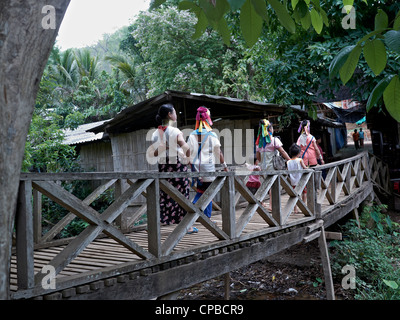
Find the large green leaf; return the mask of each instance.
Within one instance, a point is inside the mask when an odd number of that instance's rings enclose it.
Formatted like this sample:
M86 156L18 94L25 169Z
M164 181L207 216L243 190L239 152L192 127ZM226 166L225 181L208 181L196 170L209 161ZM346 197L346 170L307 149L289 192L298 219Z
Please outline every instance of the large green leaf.
M198 5L193 2L189 1L181 1L178 5L179 10L189 10L194 13L197 17L197 23L195 27L195 32L192 37L194 40L199 38L205 31L208 25L209 25L208 20L203 10Z
M277 15L278 19L283 26L291 33L295 33L295 23L290 15L284 5L277 0L267 0L268 2L272 7Z
M400 11L399 11L396 16L395 19L393 26L394 31L395 30L399 30L400 28Z
M269 22L269 18L267 9L265 0L252 0L252 3L255 10L267 23Z
M367 113L373 106L377 105L376 104L382 96L384 91L393 77L393 75L388 75L390 76L387 76L383 79L375 86L370 95L367 102L366 107Z
M208 20L206 16L202 10L199 10L196 15L198 20L196 25L195 28L195 32L192 37L194 40L199 38L205 32L208 25Z
M357 66L362 49L361 46L356 45L347 58L347 59L339 71L340 77L342 81L343 84L345 84L349 81L353 74Z
M331 79L335 77L338 73L339 71L346 61L350 53L355 47L355 45L351 45L351 46L344 47L335 57L332 61L329 68L329 78Z
M343 6L353 6L354 2L354 0L343 0Z
M398 285L395 281L391 280L388 280L382 279L384 283L388 286L393 289L398 289L399 286Z
M194 12L196 12L201 8L194 3L195 2L188 1L181 1L178 5L178 9L181 10L190 10Z
M299 2L299 0L291 0L292 8L295 9L295 8Z
M363 50L364 56L368 65L374 73L375 75L379 75L384 69L386 67L387 59L386 49L383 43L380 39L373 39L375 40L370 40L365 43Z
M242 6L240 14L240 22L242 33L247 45L251 47L256 43L262 31L263 21L259 14L255 10L251 0L246 0L245 4Z
M199 4L202 9L204 10L205 14L210 22L213 22L218 23L221 19L228 11L230 7L229 3L225 0L215 0L215 2L214 2L207 0L199 0Z
M307 13L304 17L300 19L301 24L304 30L308 30L310 28L311 24L311 17L309 12L307 12Z
M389 49L394 51L398 53L400 53L400 29L399 31L391 30L392 31L388 31L385 35L385 43L388 47Z
M231 7L232 11L234 11L240 9L245 2L247 0L227 0L229 3Z
M323 20L321 15L313 8L310 12L311 20L313 26L316 32L319 34L321 33L323 26Z
M216 24L216 28L218 32L221 36L224 43L229 46L230 44L230 35L231 35L227 22L224 18L220 18L222 19Z
M386 13L383 10L379 9L375 17L375 30L384 29L386 29L388 26L388 17Z
M396 121L400 122L400 80L398 75L395 75L390 82L386 88L383 93L383 97L386 108L389 113Z
M325 11L321 8L320 7L319 12L320 14L326 27L329 27L329 20L327 15Z

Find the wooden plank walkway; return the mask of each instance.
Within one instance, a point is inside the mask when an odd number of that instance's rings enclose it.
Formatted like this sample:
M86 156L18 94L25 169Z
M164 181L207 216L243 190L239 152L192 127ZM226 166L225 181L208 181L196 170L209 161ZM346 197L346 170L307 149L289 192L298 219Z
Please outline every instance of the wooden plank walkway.
M107 188L120 179L126 179L132 186L132 191L115 200L116 205L109 211L115 220L117 210L120 214L137 195L146 195L149 218L147 229L142 227L121 236L108 227L107 232L108 236L96 237L71 256L65 253L71 251L72 242L59 244L53 242L37 243L34 251L32 246L31 259L22 257L23 263L18 264L17 252L12 256L10 275L10 287L13 299L30 298L73 287L77 287L100 280L110 279L137 271L144 273L148 270L162 270L168 263L168 267L181 264L180 262L200 254L213 255L213 252L225 252L232 246L239 246L247 241L259 242L265 236L291 232L300 233L292 243L301 241L305 234L295 231L313 224L319 219L325 220L325 226L330 225L359 206L360 202L373 192L369 171L371 165L377 165L376 158L369 162L366 152L350 159L320 167L328 171L325 179L321 179L321 172L305 171L298 190L307 185L308 190L306 203L302 202L300 193L289 186L283 173L267 177L263 183L262 190L254 197L247 192L240 179L231 173L226 174L216 173L216 182L210 187L211 191L204 194L204 201L200 201L194 206L162 183L163 176L159 175L157 180L150 180L149 175L142 173L116 173L104 175L85 175L85 179L105 179L114 183L106 183ZM22 177L22 181L32 181L34 186L39 186L40 192L47 192L49 197L53 197L83 219L91 221L98 229L102 222L95 222L96 217L103 217L107 221L108 214L85 213L86 208L83 204L73 203L73 199L57 199L70 196L58 194L56 189L53 196L47 189L46 181L83 179L79 176L65 176L59 175L27 175ZM159 221L151 218L154 209L157 214L157 206L152 206L151 201L157 203L158 185L188 209L187 219L178 225L160 226ZM44 268L61 257L68 259L68 263L58 270L56 277L57 289L44 291L37 280ZM221 193L221 211L213 211L212 222L202 218L201 211L202 206L208 203L218 192ZM272 213L262 208L258 199L264 199L270 190L273 209ZM199 233L187 235L185 230L193 224L199 229ZM18 287L21 276L26 277L25 282L31 285ZM244 202L236 204L235 192L241 195ZM303 213L294 214L293 209L296 202ZM21 235L17 240L27 243L26 239ZM35 286L28 280L35 276ZM103 193L106 188L100 188ZM24 261L31 261L30 265Z
M109 238L101 238L95 240L90 244L62 271L57 275L56 279L80 274L91 271L100 270L103 268L125 263L141 262L142 259L127 249L123 247L114 240ZM199 229L198 233L185 235L179 243L174 249L175 253L180 252L184 252L190 249L195 250L209 244L218 242L218 238L216 237L200 223L197 222L193 225ZM60 245L35 250L34 257L34 267L35 273L40 272L44 266L48 264L52 259L64 249L67 245ZM264 229L269 226L265 222L259 215L254 215L243 231L243 234L251 234ZM132 232L126 234L131 240L137 243L146 250L148 250L148 237L146 229ZM11 290L16 292L18 288L17 284L16 261L16 256L14 253L11 263ZM161 241L164 242L172 232L176 226L172 225L168 226L161 226ZM221 213L213 211L212 219L221 229L222 221ZM307 220L303 214L299 214L290 217L288 223L295 223L302 220ZM238 219L244 210L239 204L236 217Z

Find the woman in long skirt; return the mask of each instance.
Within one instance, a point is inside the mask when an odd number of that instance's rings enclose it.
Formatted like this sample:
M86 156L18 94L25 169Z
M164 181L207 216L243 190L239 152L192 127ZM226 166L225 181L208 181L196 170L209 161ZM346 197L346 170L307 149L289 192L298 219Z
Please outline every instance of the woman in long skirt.
M153 154L158 158L158 166L159 172L187 172L187 165L183 163L179 159L191 154L189 148L184 139L181 131L177 128L171 125L177 120L176 112L172 104L164 104L159 109L156 119L159 124L158 129L153 133L152 140L158 147ZM160 190L160 222L167 225L173 224L177 224L182 220L186 213L184 209L164 191ZM189 180L186 178L171 178L166 180L175 188L183 194L185 198L189 199ZM187 231L193 232L193 227Z

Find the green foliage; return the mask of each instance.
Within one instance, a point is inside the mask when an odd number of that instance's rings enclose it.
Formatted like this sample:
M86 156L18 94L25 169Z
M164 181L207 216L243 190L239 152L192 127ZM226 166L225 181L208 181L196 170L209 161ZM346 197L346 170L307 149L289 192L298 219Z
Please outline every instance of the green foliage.
M396 287L399 276L400 276L399 225L391 220L389 216L381 213L381 207L377 206L372 207L365 207L360 219L361 228L359 228L354 220L350 220L343 228L344 241L332 241L333 252L332 259L333 261L332 270L339 280L343 277L341 270L343 266L350 265L354 267L356 272L356 286L355 299L400 299L400 290Z
M261 16L257 14L256 10L253 5L251 0L247 0L244 4L241 9L240 16L241 28L243 36L248 46L251 47L255 44L259 37L263 26L263 20Z
M389 113L396 121L400 121L400 83L399 76L395 74L383 92L383 98L386 108Z
M197 16L197 23L195 27L194 38L198 39L207 31L208 25L218 32L227 46L231 43L230 35L235 33L232 29L228 29L230 12L240 11L240 31L248 47L255 46L259 40L263 38L264 21L271 30L277 31L276 20L291 34L303 32L296 30L296 23L304 30L314 29L317 35L323 35L324 30L328 30L331 36L346 36L344 29L340 30L343 17L337 14L344 5L348 14L353 5L357 12L357 28L366 34L350 50L349 46L345 55L343 51L341 57L332 61L331 69L333 72L329 79L333 79L338 73L343 84L347 84L353 77L354 84L361 78L352 76L360 68L367 78L380 75L389 65L389 75L392 64L388 60L392 57L388 50L392 51L398 66L398 56L400 48L400 17L399 6L389 0L385 0L369 5L367 0L360 1L348 0L338 0L326 1L322 3L318 0L291 0L291 6L288 6L288 1L270 0L189 0L180 1L179 8L183 10L189 10ZM383 95L384 101L389 112L396 120L400 121L399 100L397 78L393 77L389 86L385 87ZM165 0L152 1L152 10L165 4ZM366 60L369 70L358 63L362 55ZM375 84L379 83L381 87L386 83L378 79L370 81ZM374 30L370 29L370 18L374 18ZM397 9L397 16L392 20L392 13ZM378 102L379 99L371 98L369 102ZM373 92L368 83L366 91ZM360 101L369 97L362 94ZM394 76L398 73L398 67L395 71ZM287 93L290 89L283 88ZM369 110L372 105L368 105Z
M346 47L339 54L337 58L333 60L330 69L330 77L332 78L339 72L341 79L344 85L350 80L359 64L359 60L362 52L365 60L375 77L383 74L385 69L388 69L383 79L373 80L376 85L372 90L367 102L367 110L369 110L380 101L382 95L387 111L395 120L400 121L400 82L398 76L399 69L400 45L400 15L399 6L397 6L397 13L393 23L389 19L388 15L382 8L378 8L375 16L374 25L374 30L370 31L359 40L356 45ZM392 58L394 63L388 63Z
M42 116L34 114L28 135L25 150L25 154L22 171L27 171L29 170L39 172L58 172L69 171L74 168L76 168L76 156L74 148L66 145L62 143L63 139L63 132L58 127L56 123L57 116L54 114L50 114L47 116L53 120L45 120Z
M374 39L372 40L368 40L365 45L363 49L363 53L365 58L368 65L374 73L375 75L379 75L383 71L386 66L387 60L387 56L385 47L383 43L380 39Z

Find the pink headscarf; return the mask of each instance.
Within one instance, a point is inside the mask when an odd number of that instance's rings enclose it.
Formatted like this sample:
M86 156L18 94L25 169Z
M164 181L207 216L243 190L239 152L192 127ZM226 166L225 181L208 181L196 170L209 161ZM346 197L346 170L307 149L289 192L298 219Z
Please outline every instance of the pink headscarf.
M196 125L195 130L199 129L199 132L202 132L202 128L205 127L207 131L211 131L212 130L211 127L213 125L210 115L209 109L203 106L202 106L197 109L196 120Z

